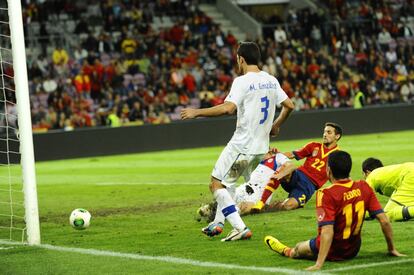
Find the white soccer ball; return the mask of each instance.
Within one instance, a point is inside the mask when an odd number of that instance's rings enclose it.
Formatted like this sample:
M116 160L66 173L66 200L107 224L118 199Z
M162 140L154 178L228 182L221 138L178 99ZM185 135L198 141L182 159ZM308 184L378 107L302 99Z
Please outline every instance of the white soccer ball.
M90 224L91 214L85 209L79 208L74 210L73 210L70 216L69 220L72 227L78 230L82 230L88 228Z

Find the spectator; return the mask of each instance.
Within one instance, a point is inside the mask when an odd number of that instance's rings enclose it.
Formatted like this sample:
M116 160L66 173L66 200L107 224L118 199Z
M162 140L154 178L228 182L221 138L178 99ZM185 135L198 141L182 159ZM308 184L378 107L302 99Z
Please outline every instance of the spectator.
M279 25L274 32L274 40L278 43L284 43L286 41L287 37L286 32L284 31L280 25Z
M133 120L135 102L139 102L146 123L176 119L176 106L181 105L200 105L207 106L220 104L228 90L228 84L237 73L234 66L235 59L233 53L237 42L231 31L224 36L221 29L204 14L198 10L195 0L174 3L174 11L168 1L157 3L146 0L137 5L118 0L104 0L100 2L101 17L85 17L86 6L82 3L72 8L70 16L77 16L79 23L75 29L80 38L66 53L67 57L61 58L55 63L53 56L40 56L29 63L30 89L33 109L36 115L41 105L45 111L51 107L58 116L57 128L84 127L92 125L108 125L112 109L117 106L119 120L124 122ZM322 16L306 10L291 10L284 25L280 24L276 30L257 40L262 52L263 70L276 75L285 91L296 103L298 110L317 108L352 107L359 90L365 95L364 105L400 102L412 102L414 73L412 31L404 18L412 8L403 0L400 11L386 1L380 6L374 1L327 1L330 8L329 16L333 21L329 22ZM32 1L30 5L30 20L42 22L48 16L56 16L54 9L43 10L46 6ZM154 13L159 17L170 17L174 24L172 28L154 29L152 23ZM41 125L51 124L47 118L37 122ZM90 32L89 27L97 25L97 32ZM99 32L99 19L103 28L106 32ZM8 75L14 74L9 69L4 72ZM99 5L92 7L95 14ZM276 38L275 32L280 32L280 37ZM395 18L403 18L397 23ZM60 13L67 12L61 8Z
M109 113L108 118L108 125L111 127L117 127L121 126L121 120L118 114L118 107L116 106L114 106Z
M385 51L391 42L392 40L392 38L390 34L387 30L386 28L383 28L381 32L378 35L378 42L382 50L382 51L386 52Z
M62 66L67 64L69 60L69 56L65 49L61 48L63 47L58 46L53 52L53 58L52 56L53 63L57 66Z

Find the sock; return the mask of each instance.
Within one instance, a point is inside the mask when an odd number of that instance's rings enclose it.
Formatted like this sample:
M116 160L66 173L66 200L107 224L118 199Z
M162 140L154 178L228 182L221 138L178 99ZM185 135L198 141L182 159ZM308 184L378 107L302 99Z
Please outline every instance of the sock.
M246 226L240 216L235 205L234 201L227 190L223 188L222 188L220 189L219 189L214 192L214 196L220 207L221 211L224 216L233 227L234 228L240 231L244 229Z
M262 195L261 200L263 203L264 205L268 199L272 194L278 187L280 183L279 181L275 179L271 179L265 188Z
M217 207L215 217L213 222L216 223L220 223L224 224L225 222L225 217L222 212L221 209L222 211L222 206L217 200Z

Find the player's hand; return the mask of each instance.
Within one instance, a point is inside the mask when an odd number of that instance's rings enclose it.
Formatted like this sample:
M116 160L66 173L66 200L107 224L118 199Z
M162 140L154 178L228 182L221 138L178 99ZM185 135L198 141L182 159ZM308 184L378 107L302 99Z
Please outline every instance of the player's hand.
M188 119L192 119L196 117L196 109L190 108L185 108L181 110L181 119L184 120Z
M272 127L270 134L271 137L276 137L278 136L280 131L280 127Z
M308 271L313 271L320 270L322 266L321 266L317 264L314 265L307 268L305 269Z
M277 148L269 148L269 151L264 155L263 159L267 159L272 157L273 156L277 153L279 152Z
M269 148L269 152L267 153L276 154L280 151L276 148Z
M270 180L275 180L279 181L287 175L285 175L280 173L280 171L283 166L282 164L282 166L278 168L270 178Z
M276 180L280 181L283 177L281 177L281 175L277 172L275 172L271 177L270 179L272 180Z
M389 251L389 255L391 256L402 257L408 256L407 255L399 253L396 249Z

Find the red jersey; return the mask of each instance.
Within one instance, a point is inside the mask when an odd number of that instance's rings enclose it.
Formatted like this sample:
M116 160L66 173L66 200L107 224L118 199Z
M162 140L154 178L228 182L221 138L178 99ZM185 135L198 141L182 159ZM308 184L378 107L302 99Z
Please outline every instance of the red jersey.
M326 165L328 156L331 152L339 150L339 146L329 149L322 144L318 142L310 142L302 148L298 150L292 152L297 160L301 159L306 158L304 164L297 169L302 171L314 184L317 188L321 187L327 182L328 178L326 171Z
M349 259L355 257L359 251L361 243L361 230L365 216L365 211L368 211L372 216L384 212L373 191L365 181L354 181L345 180L334 183L333 185L318 191L316 199L316 210L319 228L318 229L318 236L316 239L316 245L319 250L321 226L332 224L334 225L334 234L332 244L328 254L327 259L331 261Z

